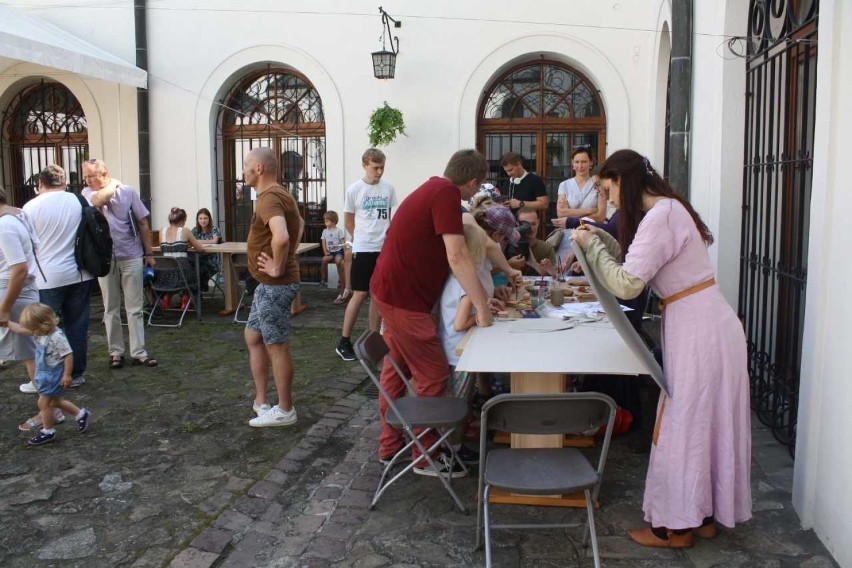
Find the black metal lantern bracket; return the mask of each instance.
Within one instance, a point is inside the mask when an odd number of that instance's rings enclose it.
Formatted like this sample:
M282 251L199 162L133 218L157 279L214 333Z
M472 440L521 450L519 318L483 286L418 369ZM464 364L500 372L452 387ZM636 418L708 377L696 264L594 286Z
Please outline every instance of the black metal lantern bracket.
M371 53L372 57L375 77L382 79L394 78L395 72L396 57L399 53L399 40L398 36L393 36L391 30L390 23L393 22L395 28L401 28L402 22L393 18L380 6L379 10L382 20L382 50ZM387 39L390 43L390 51L387 50Z

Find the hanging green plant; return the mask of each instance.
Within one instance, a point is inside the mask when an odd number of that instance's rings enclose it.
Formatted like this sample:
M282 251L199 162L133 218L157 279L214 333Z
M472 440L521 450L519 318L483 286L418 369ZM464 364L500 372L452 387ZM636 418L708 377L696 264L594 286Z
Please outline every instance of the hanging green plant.
M399 134L406 135L405 130L405 126L402 112L399 109L389 106L385 100L383 105L374 110L369 119L369 140L372 147L386 146L393 142Z

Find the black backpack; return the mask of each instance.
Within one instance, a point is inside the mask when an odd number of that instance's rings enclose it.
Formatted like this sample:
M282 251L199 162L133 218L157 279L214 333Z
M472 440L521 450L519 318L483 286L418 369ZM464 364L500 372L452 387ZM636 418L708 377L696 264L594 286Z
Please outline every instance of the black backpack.
M100 210L90 205L81 195L77 195L82 207L82 217L75 241L75 259L79 269L87 271L96 277L106 276L110 271L113 252L113 243L110 233L109 222Z

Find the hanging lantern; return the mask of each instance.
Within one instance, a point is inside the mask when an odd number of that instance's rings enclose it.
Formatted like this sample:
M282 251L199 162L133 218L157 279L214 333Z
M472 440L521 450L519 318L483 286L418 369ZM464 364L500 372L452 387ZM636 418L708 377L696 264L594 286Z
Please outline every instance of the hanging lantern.
M393 22L395 28L401 28L401 22L394 19L385 12L382 7L378 7L382 18L382 50L371 53L373 66L374 76L379 79L391 79L395 77L396 58L399 52L399 38L396 36L391 36L390 22ZM390 45L391 50L387 50L387 42L389 38Z

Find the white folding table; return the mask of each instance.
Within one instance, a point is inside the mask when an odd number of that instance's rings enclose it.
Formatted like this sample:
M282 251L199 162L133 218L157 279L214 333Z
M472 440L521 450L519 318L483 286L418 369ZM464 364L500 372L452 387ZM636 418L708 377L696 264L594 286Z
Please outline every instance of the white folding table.
M460 371L511 373L511 393L547 393L566 392L566 374L592 374L637 375L647 373L645 365L636 357L607 318L599 322L581 324L569 329L564 329L568 324L559 319L534 319L496 320L493 326L485 328L474 328L468 337L456 369ZM492 492L491 502L562 506L586 506L582 493L578 496L546 497L525 496ZM511 434L511 448L563 447L563 437L559 435L533 435Z

